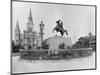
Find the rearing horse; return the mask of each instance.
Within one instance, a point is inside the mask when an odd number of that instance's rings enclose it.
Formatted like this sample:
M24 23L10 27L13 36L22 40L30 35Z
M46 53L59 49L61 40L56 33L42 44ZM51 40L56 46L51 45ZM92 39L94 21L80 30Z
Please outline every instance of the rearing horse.
M68 34L67 30L64 29L63 26L63 22L61 20L57 20L59 21L56 21L57 25L55 28L54 26L53 33L55 29L57 31L55 32L60 32L62 36L63 36L65 32L66 32L67 36Z

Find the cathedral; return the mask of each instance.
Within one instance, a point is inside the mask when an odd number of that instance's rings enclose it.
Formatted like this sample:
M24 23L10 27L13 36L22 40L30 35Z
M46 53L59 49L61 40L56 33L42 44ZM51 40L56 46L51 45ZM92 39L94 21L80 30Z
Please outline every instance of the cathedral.
M44 25L42 20L39 26L40 26L40 31L38 34L35 30L34 32L34 25L32 15L31 8L30 10L28 18L28 21L26 25L27 25L27 29L22 32L24 33L21 33L18 21L17 22L15 30L15 45L22 45L25 49L26 50L33 50L37 48L37 47L41 47L41 46L43 39L43 29Z

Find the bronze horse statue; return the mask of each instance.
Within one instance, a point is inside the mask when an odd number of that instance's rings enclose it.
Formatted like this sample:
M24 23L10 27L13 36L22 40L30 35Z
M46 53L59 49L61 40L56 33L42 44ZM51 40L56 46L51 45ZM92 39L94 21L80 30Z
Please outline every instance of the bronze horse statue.
M56 27L54 27L53 31L53 33L55 29L57 31L55 32L60 32L62 36L63 36L65 32L66 32L67 36L68 34L67 30L64 29L63 26L63 22L60 20L59 20L55 22L57 23Z

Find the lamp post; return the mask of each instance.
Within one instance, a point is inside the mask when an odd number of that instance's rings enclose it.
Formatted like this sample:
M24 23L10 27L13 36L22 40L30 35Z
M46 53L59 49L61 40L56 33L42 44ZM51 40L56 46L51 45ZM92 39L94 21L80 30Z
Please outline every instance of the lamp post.
M40 31L41 43L41 48L42 48L43 36L44 32L43 34L44 26L43 21L41 21L40 26Z

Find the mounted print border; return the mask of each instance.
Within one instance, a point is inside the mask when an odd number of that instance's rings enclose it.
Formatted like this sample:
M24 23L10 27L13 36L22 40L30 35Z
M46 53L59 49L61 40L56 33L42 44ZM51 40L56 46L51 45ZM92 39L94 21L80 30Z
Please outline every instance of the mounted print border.
M74 4L62 3L45 2L31 1L11 0L11 74L28 74L41 73L60 72L75 71L92 70L96 70L97 68L97 51L96 47L97 47L96 43L97 35L97 6L95 5Z

